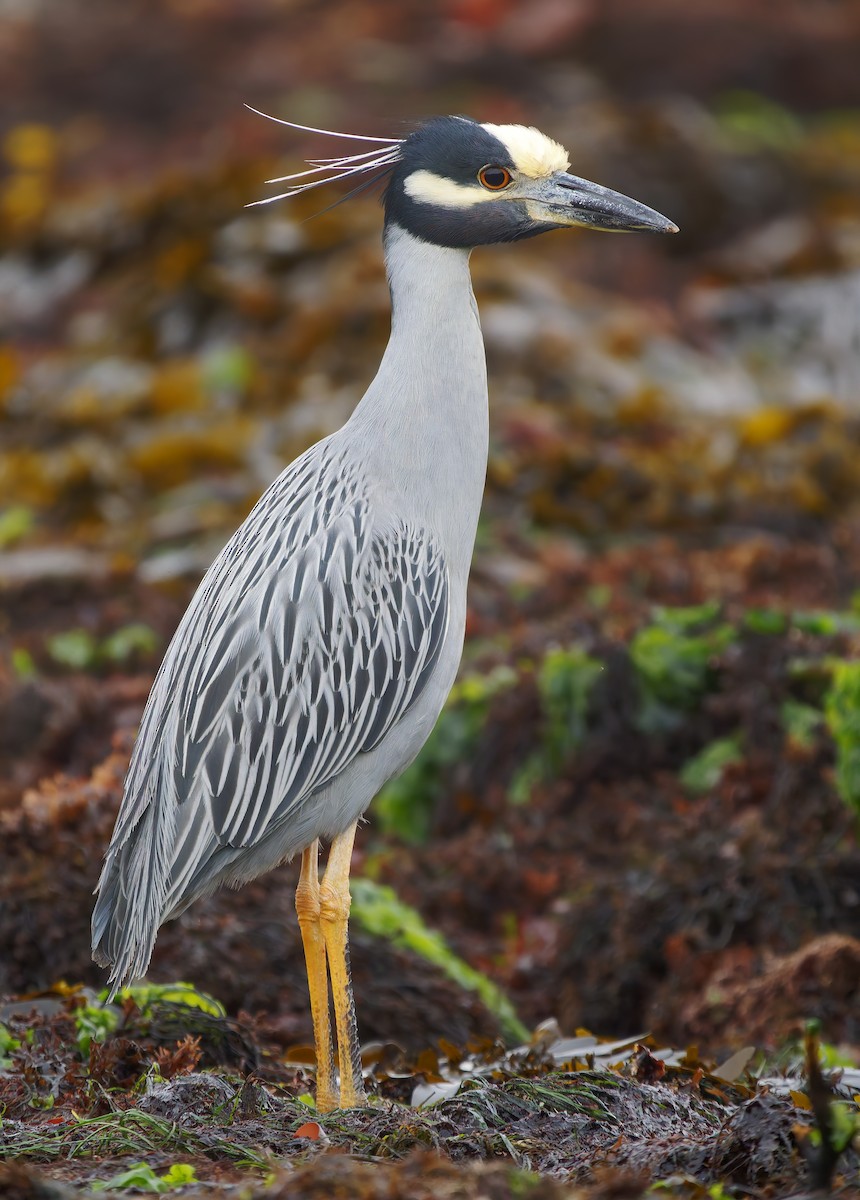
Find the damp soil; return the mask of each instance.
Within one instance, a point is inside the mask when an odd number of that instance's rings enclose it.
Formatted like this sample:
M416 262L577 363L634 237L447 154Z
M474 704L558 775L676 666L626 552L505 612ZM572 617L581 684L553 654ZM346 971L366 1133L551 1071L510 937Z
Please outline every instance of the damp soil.
M727 1080L697 1060L695 1052L659 1057L643 1042L605 1044L592 1037L559 1038L548 1029L514 1052L487 1038L460 1048L441 1038L437 1052L408 1055L398 1046L364 1053L369 1100L359 1109L320 1115L309 1106L310 1069L289 1064L264 1028L247 1017L208 1016L171 1000L157 999L141 1007L126 999L114 1031L82 1050L81 1034L91 996L68 989L5 1008L6 1028L22 1040L3 1076L4 1152L0 1181L9 1196L65 1196L67 1186L135 1186L128 1176L145 1168L155 1185L179 1165L192 1175L187 1194L298 1195L324 1195L337 1184L357 1195L481 1195L638 1196L652 1180L664 1179L682 1195L707 1195L709 1185L790 1190L801 1180L814 1187L831 1184L845 1195L857 1176L858 1158L850 1148L827 1159L816 1136L816 1122L826 1121L837 1094L809 1057L813 1074L755 1084ZM430 1081L438 1088L431 1105L415 1106ZM717 1070L732 1075L739 1069L728 1062Z
M860 332L860 201L856 5L817 20L788 5L775 26L764 5L666 3L590 5L452 4L438 20L419 4L331 4L324 40L308 6L165 3L86 15L73 38L76 5L0 11L2 170L0 193L0 1194L19 1200L174 1186L190 1196L642 1197L655 1182L677 1197L860 1194L856 1098L860 1090L860 686L850 671L860 648ZM555 237L473 256L491 377L493 431L485 506L472 576L462 686L404 787L372 806L358 840L352 875L393 893L512 1002L520 1023L415 943L356 915L351 952L369 1103L353 1113L317 1114L303 959L294 914L295 864L201 902L160 932L149 979L190 982L211 1007L132 996L105 1010L88 943L92 893L116 814L135 730L159 660L207 563L283 463L346 418L375 370L389 328L376 199L365 196L309 220L321 205L243 209L316 144L241 111L243 100L317 124L388 134L394 95L399 112L460 111L543 126L576 148L577 169L649 201L683 226L678 239ZM670 65L657 80L645 63L657 45Z

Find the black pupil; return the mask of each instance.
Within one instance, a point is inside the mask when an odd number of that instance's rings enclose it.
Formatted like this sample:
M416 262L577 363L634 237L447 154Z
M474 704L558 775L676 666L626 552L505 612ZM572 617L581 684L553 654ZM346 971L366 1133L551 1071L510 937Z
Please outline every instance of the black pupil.
M507 184L509 177L507 171L498 167L486 167L482 173L482 180L489 188L501 188Z

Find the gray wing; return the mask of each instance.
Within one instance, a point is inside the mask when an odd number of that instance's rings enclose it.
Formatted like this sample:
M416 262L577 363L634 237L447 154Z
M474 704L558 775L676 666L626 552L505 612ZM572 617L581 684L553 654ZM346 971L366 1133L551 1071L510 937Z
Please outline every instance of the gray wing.
M125 796L104 869L93 925L94 945L100 957L116 963L116 977L128 974L119 961L126 938L117 927L118 917L135 930L132 941L152 945L158 925L207 886L213 860L229 850L251 847L285 823L305 799L335 778L359 754L375 747L424 690L444 642L448 618L448 578L443 556L426 531L372 517L361 473L344 462L327 442L312 449L277 480L208 571L171 644L148 701L126 782ZM140 953L129 946L124 956L139 967Z

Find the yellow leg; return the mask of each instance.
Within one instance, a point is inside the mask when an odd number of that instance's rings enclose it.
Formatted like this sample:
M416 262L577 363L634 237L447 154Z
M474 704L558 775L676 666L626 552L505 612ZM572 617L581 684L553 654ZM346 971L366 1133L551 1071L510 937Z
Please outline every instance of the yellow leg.
M334 1075L334 1063L330 1020L325 940L321 923L320 888L318 873L319 841L315 840L302 854L301 870L295 901L305 955L317 1061L317 1106L320 1111L331 1111L339 1106L338 1090Z
M337 1033L341 1096L340 1103L343 1108L354 1107L364 1102L359 1042L350 974L348 936L348 920L350 908L349 873L357 823L332 841L326 870L320 890L320 915L327 953Z

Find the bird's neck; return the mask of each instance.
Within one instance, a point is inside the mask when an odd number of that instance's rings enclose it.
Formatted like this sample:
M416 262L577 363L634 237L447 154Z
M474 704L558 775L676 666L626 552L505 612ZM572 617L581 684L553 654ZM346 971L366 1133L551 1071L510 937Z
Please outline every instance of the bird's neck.
M349 423L371 457L374 477L396 490L398 509L432 525L449 544L470 558L485 480L488 442L487 382L483 339L471 284L467 251L434 246L418 239L391 223L385 232L385 258L392 299L392 326L390 339L376 376Z

